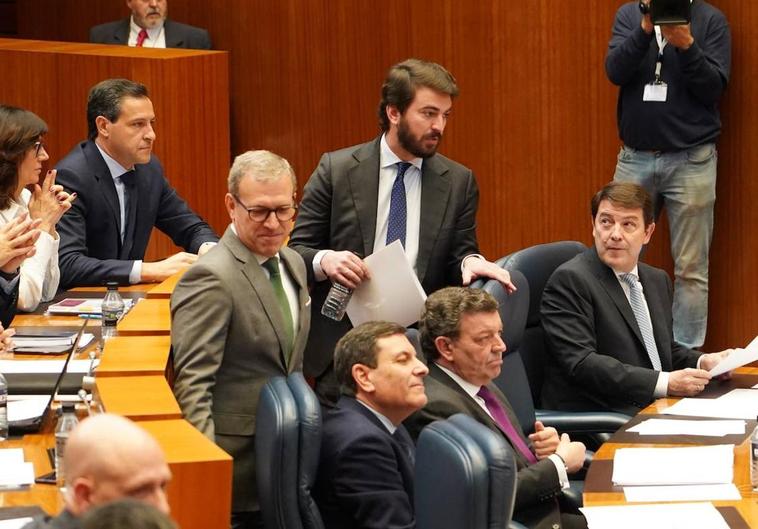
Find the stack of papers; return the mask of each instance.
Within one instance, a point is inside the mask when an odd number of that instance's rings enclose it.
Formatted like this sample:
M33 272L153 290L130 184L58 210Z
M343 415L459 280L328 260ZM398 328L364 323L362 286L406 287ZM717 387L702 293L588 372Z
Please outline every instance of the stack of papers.
M733 483L734 445L727 445L702 446L675 448L623 448L615 451L612 481L616 485L689 485Z
M63 314L74 315L83 314L102 315L101 311L102 299L94 298L66 298L59 302L50 305L47 310L49 314ZM125 308L125 312L130 309L134 301L130 299L124 299Z
M648 419L626 430L629 432L634 432L643 435L684 435L705 436L722 437L726 435L737 434L745 434L746 422L743 420L687 420L665 419Z
M15 335L13 338L13 351L17 353L50 353L55 354L69 351L76 337L77 333L67 333L55 335ZM86 347L94 339L94 335L89 333L84 333L79 344L79 349Z
M61 360L0 360L0 371L4 374L42 374L46 373L58 374L62 371L65 361ZM91 361L87 360L70 360L66 373L88 373ZM92 362L94 368L100 363L97 359Z
M691 529L729 529L729 526L715 507L710 503L683 503L679 504L585 507L580 509L587 519L589 529L637 529L641 528L670 529L686 528Z
M12 448L10 449L0 449L0 490L4 490L15 489L31 485L34 481L34 477L33 464L25 462L22 448Z
M755 419L758 415L758 391L751 389L735 389L716 399L684 398L664 410L663 414L687 416L724 418L735 419Z

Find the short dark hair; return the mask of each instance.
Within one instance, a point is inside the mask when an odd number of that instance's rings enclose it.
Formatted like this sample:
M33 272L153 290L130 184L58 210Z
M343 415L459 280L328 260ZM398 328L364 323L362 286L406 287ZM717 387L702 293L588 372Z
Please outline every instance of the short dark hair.
M88 96L87 109L88 137L92 141L98 136L96 121L97 116L103 116L113 123L120 117L122 100L126 97L141 98L148 98L148 90L144 85L127 79L107 79L97 84L91 88Z
M614 205L628 209L641 209L644 221L646 227L654 221L653 203L650 194L641 186L636 183L612 181L607 184L596 193L592 199L591 204L591 211L593 222L596 217L600 203L604 200L608 200Z
M5 105L0 105L0 211L9 207L18 186L18 168L28 150L48 131L47 124L33 112L16 107Z
M334 368L336 377L340 385L342 394L355 397L357 390L357 385L352 375L352 367L356 364L361 364L373 368L377 368L377 342L383 338L400 334L405 335L406 328L396 323L377 321L364 323L348 331L337 343L334 355Z
M391 127L386 111L388 106L395 106L402 114L412 102L418 87L426 87L451 96L452 98L457 97L459 91L454 77L442 65L418 59L412 58L406 60L391 67L381 88L381 98L378 111L380 129L385 132Z
M156 508L144 502L133 499L123 499L100 505L89 510L81 516L81 529L176 529L176 525L169 516L163 513Z
M435 343L436 338L443 336L454 339L459 336L461 319L464 314L483 313L491 313L497 311L499 307L497 300L489 293L480 289L461 287L448 287L435 292L428 297L425 304L425 310L419 323L421 349L425 355L428 362L436 360L440 355Z

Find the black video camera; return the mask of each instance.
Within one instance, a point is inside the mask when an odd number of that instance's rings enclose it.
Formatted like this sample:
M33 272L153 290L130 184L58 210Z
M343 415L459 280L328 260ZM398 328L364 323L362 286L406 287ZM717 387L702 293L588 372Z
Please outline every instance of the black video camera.
M653 24L658 25L685 25L690 23L691 17L691 0L650 0L649 4L642 1L639 2L639 9L643 14L650 14Z

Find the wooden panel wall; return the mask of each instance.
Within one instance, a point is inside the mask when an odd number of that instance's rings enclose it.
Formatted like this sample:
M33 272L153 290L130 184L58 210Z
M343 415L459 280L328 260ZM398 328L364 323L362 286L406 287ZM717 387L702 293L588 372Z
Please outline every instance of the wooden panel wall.
M532 244L561 239L590 240L588 202L594 191L611 178L619 145L615 122L616 90L604 76L603 61L614 13L622 0L588 0L582 3L533 0L527 2L428 0L229 0L211 3L201 0L170 0L172 17L210 30L217 49L231 50L232 151L266 147L290 159L303 185L322 152L368 140L378 132L375 115L382 78L390 65L413 55L437 61L448 67L458 79L461 90L441 151L475 170L483 192L478 224L483 253L493 258ZM758 69L758 2L740 0L713 0L731 21L734 41L733 79L723 106L725 129L721 143L716 226L712 253L711 302L708 348L742 345L756 332L758 280L752 270L758 261L758 240L751 231L757 227L758 182L748 171L758 165L756 103L758 88L748 72ZM88 0L88 10L79 9L80 0L18 0L20 36L84 40L90 25L126 16L126 8L117 0ZM647 255L648 262L671 269L664 219Z

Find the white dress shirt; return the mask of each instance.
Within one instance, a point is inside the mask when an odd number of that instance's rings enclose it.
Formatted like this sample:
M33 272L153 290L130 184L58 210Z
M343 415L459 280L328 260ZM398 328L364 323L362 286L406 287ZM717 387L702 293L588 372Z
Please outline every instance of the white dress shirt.
M147 37L143 42L142 47L149 48L166 48L164 24L162 22L160 25L154 28L150 28L146 29L147 33ZM141 27L136 24L132 16L130 19L130 29L128 41L128 46L135 47L137 42L138 36L142 29Z

